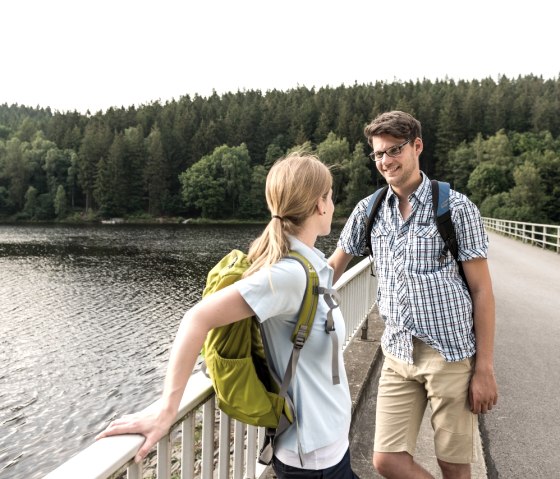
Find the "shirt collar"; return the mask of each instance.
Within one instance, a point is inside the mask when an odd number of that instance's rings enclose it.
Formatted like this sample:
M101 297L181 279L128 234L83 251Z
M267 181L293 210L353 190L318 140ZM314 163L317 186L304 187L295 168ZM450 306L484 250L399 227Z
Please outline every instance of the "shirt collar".
M418 188L413 194L416 198L422 205L426 205L431 199L431 187L429 178L422 172L421 173L422 177L422 181Z
M326 258L324 253L318 249L314 247L312 248L307 245L292 235L288 235L290 243L290 249L304 256L312 265L317 272L318 272L327 266Z

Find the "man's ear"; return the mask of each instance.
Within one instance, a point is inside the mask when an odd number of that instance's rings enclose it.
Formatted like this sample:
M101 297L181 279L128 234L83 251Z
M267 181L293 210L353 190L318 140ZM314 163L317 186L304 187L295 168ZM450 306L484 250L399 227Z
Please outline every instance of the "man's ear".
M414 145L415 151L417 155L420 155L423 150L423 142L421 138L417 137L414 141Z

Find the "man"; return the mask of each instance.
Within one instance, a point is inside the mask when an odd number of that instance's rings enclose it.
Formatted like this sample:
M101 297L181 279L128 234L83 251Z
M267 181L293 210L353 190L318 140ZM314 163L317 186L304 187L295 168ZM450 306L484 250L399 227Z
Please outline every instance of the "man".
M370 156L389 185L386 196L378 211L371 234L372 251L378 278L378 306L386 327L382 339L382 346L385 356L378 392L373 464L379 473L388 478L432 478L413 458L418 433L427 402L431 405L436 454L444 479L470 478L470 463L476 460L473 436L478 427L477 414L489 412L497 401L497 386L493 371L493 349L495 322L494 301L487 259L488 240L478 209L463 195L452 190L448 199L459 246L459 258L462 262L469 289L462 280L455 259L445 249L434 220L430 181L418 166L423 147L420 122L407 113L394 111L380 114L364 130L373 151ZM342 231L336 250L329 260L338 280L353 256L361 256L364 249L368 197L358 203Z

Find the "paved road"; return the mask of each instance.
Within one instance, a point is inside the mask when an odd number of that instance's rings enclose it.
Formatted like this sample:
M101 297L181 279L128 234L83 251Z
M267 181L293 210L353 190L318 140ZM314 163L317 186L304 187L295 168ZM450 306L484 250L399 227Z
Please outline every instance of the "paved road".
M488 477L504 479L560 479L560 254L529 245L494 233L490 233L489 265L493 281L497 316L495 365L499 388L499 403L483 420L482 428L487 457Z

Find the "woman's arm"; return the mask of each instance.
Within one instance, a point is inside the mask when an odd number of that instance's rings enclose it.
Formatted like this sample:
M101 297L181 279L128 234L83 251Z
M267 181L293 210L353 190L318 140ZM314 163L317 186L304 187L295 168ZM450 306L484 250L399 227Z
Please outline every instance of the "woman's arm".
M166 434L173 423L184 391L208 332L215 327L224 326L255 314L245 301L235 286L231 285L205 298L186 313L180 325L171 350L164 383L164 390L155 410L142 412L124 416L112 422L96 439L119 434L138 433L145 436L146 440L135 457L135 461L140 462L152 447Z

